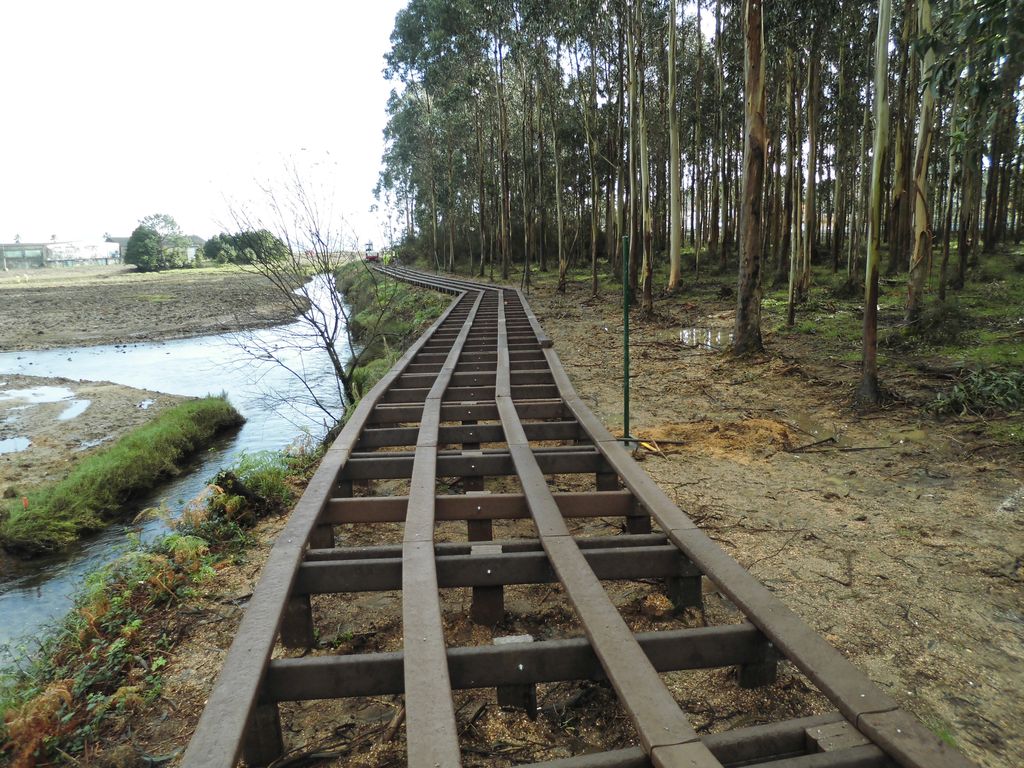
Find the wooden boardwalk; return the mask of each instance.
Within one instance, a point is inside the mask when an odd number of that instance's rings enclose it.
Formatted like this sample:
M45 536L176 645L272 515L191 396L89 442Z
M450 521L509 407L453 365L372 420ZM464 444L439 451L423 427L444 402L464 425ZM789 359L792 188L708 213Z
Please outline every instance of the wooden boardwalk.
M658 487L578 398L544 332L519 291L388 266L389 276L454 295L451 305L357 406L307 488L270 555L182 763L187 767L267 765L283 753L278 702L405 693L408 765L429 768L462 764L452 689L497 688L499 703L535 708L534 685L558 680L608 680L637 733L637 746L544 763L550 768L762 766L766 768L952 768L971 764L916 721L705 535ZM713 735L698 735L662 680L660 672L735 666L737 685L751 687L772 683L781 657L790 660L833 702L833 713L755 726ZM473 587L472 620L493 626L502 616L504 585L558 582L575 611L585 637L458 648L445 645L439 589ZM310 595L402 589L403 651L270 659L275 645L310 647L315 643ZM602 585L603 580L656 579L678 609L702 604L702 577L710 579L746 616L744 623L633 634ZM401 545L362 547L338 546L333 525L404 522ZM624 534L577 538L566 528L566 517L623 517ZM407 497L354 497L353 480L408 479ZM535 538L492 541L492 520L532 519ZM553 492L549 478L558 473L592 477L593 491ZM436 543L435 522L466 521L466 543ZM496 477L515 477L521 493L486 493L483 481ZM463 494L438 494L440 477L461 477Z

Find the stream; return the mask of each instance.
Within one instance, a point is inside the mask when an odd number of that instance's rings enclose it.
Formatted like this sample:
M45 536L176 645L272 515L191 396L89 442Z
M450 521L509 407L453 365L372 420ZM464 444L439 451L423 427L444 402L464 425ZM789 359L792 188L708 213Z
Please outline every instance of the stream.
M0 373L110 382L143 389L194 397L223 393L247 420L239 430L224 436L197 457L187 470L137 502L138 509L166 504L175 518L187 502L201 492L210 478L243 453L282 449L307 435L319 439L326 431L326 414L314 404L309 390L334 413L341 413L341 396L328 357L315 343L305 322L298 320L290 324L252 331L157 342L0 353ZM163 520L151 519L137 525L114 524L58 555L27 561L8 579L0 583L0 668L25 655L42 628L67 614L88 573L117 558L129 545L128 532L135 532L146 542L168 530ZM304 288L315 307L331 316L332 302L324 300L333 285L320 275Z

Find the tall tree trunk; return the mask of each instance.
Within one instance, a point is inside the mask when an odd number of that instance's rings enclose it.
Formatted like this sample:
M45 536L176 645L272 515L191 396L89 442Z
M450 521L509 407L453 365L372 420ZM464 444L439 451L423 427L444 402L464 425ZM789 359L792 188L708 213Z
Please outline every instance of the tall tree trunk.
M501 41L497 39L496 44L498 104L500 168L501 202L500 242L501 246L501 274L503 279L507 280L510 274L511 258L511 208L510 155L508 133L508 111L505 97L504 54Z
M781 260L782 217L781 213L782 201L781 148L781 119L779 86L777 85L773 100L778 117L778 124L772 135L771 153L772 161L772 174L770 215L766 219L766 223L771 222L770 229L771 235L769 240L774 261L774 273L773 280L777 280L782 267ZM762 264L762 274L767 270L767 264ZM769 251L767 245L764 252L766 258Z
M480 262L478 274L481 278L484 274L484 260L486 243L485 184L482 127L482 122L480 111L479 100L476 101L475 118L477 148L479 216Z
M784 192L782 233L776 257L777 268L774 284L780 286L787 280L793 221L795 161L795 135L796 127L795 100L793 84L793 53L791 49L786 50L786 93L785 97L787 109L786 148L786 183ZM788 322L792 326L792 319Z
M720 166L724 166L723 90L721 27L721 0L717 0L715 17L716 21L716 78L718 101L718 108L716 116L715 136L711 159L711 172L712 196L710 216L710 230L709 253L714 256L718 256L721 264L722 257L720 242L720 207L724 192L723 186L724 168L720 171Z
M912 28L915 22L914 15L913 0L905 0L900 38L896 48L898 57L896 74L898 87L894 125L896 130L892 148L895 154L892 170L893 179L888 231L889 256L885 274L893 275L898 272L903 259L901 231L902 219L908 184L909 165L905 160L905 135L908 130L908 100L910 61L910 44L912 37Z
M866 103L863 110L863 123L861 135L861 142L859 158L860 172L858 204L854 216L855 222L850 249L848 253L848 277L852 280L854 275L859 272L859 259L856 254L859 253L865 233L868 213L870 189L870 176L867 170L868 155L867 150L867 140L870 130L870 105Z
M651 193L649 141L646 112L646 92L645 83L642 78L638 84L639 97L637 104L638 109L639 157L641 184L643 254L642 275L642 313L649 318L653 313L653 218L651 202ZM638 3L635 7L636 38L635 53L637 72L645 72L645 62L643 54L644 21L642 6Z
M795 322L795 306L802 298L799 293L801 255L803 251L802 243L803 231L802 215L803 207L801 202L803 189L802 136L801 128L802 120L801 95L799 87L799 76L794 68L793 77L793 84L795 107L794 138L796 162L796 168L792 178L794 203L793 210L794 214L790 255L787 325L792 326Z
M697 54L695 88L694 159L695 232L693 241L694 245L694 272L699 274L700 259L704 225L703 214L703 202L705 194L703 183L703 144L701 134L701 99L703 88L703 33L701 29L701 0L697 0L697 22L696 26Z
M862 403L876 404L881 400L877 366L877 326L878 270L882 206L882 177L888 148L889 108L887 97L888 76L887 72L888 54L888 36L891 20L891 0L879 0L878 32L876 42L874 83L875 91L875 128L873 148L871 186L868 225L868 244L866 258L865 301L863 330L862 377L857 396Z
M628 285L623 286L623 290L628 291L632 298L637 287L639 271L639 260L636 256L641 252L640 229L637 213L638 198L637 185L637 162L636 155L637 133L636 119L638 113L636 101L638 67L636 62L635 37L632 14L627 14L628 27L626 33L628 77L628 93L629 109L628 154L629 200L628 213L629 235L628 253L629 261L629 276Z
M846 179L845 172L848 144L843 126L839 125L836 132L835 159L835 182L833 188L834 221L831 231L832 274L838 273L845 229L846 203ZM840 47L838 77L838 103L837 108L839 116L843 114L846 99L845 64L846 42Z
M915 323L919 321L922 305L922 296L931 255L931 239L927 181L928 163L932 140L932 127L934 96L932 87L928 85L925 89L922 101L914 170L914 248L909 271L906 319L907 323ZM932 30L930 0L919 0L919 30L927 40ZM933 48L928 46L921 64L922 80L926 77L934 63L935 55Z
M745 136L743 156L743 174L742 205L740 219L742 229L740 251L738 286L738 300L733 349L736 354L745 354L763 349L760 327L761 291L760 275L763 249L762 234L762 206L766 143L764 35L760 0L745 0Z
M818 217L816 207L818 136L817 114L818 98L818 75L819 63L816 45L811 45L808 60L807 101L808 144L807 183L805 197L805 229L801 267L798 286L798 294L802 299L807 297L810 288L811 266L818 228Z
M681 268L682 226L680 159L680 146L676 86L676 25L677 15L676 0L670 0L669 5L668 38L668 83L669 145L669 204L670 208L669 243L670 270L668 284L668 290L675 290L679 284Z

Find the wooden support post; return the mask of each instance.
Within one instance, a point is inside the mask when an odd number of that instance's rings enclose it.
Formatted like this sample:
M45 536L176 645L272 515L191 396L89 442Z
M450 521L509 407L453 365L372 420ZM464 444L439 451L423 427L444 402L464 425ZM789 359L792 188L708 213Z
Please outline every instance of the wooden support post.
M525 710L528 717L532 720L536 719L537 711L536 685L532 683L506 685L497 687L497 701L499 706L520 708ZM531 634L500 637L494 639L494 645L501 645L523 643L532 643L534 639Z
M596 491L615 491L620 490L618 474L606 472L598 472L596 475Z
M478 624L488 626L493 626L502 621L504 614L503 586L498 585L494 586L478 586L472 588L471 619ZM499 544L480 544L471 546L471 555L490 555L501 554L503 547Z
M312 648L314 644L314 630L310 599L310 595L291 595L288 599L284 609L280 631L280 641L287 648Z
M777 677L778 662L779 656L773 645L766 640L763 647L763 653L759 660L738 666L736 677L739 687L747 689L765 686L774 683Z
M244 734L242 747L243 757L247 765L255 767L267 766L281 757L285 753L278 706L276 702L258 702L254 708L252 716Z
M308 544L310 549L328 549L334 547L334 529L332 525L316 525L313 529L310 536Z
M676 610L680 612L691 607L703 610L702 576L688 560L684 559L679 575L670 577L665 580L666 593Z
M626 518L626 533L633 535L639 535L648 534L652 531L650 514L634 499Z
M467 537L469 542L484 542L493 540L493 521L489 519L467 519ZM481 512L484 502L484 498L489 495L490 491L480 490L470 490L466 492L466 496L478 497L480 500L477 506L477 510Z
M805 729L806 743L806 748L809 753L840 751L870 744L868 739L848 722L843 721Z

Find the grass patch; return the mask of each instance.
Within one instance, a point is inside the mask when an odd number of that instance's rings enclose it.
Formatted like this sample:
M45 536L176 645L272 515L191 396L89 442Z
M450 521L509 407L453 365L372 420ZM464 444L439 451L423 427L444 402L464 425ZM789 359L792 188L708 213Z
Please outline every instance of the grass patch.
M108 743L110 736L123 731L130 718L160 695L168 659L180 635L180 611L222 567L243 560L245 549L253 542L249 527L265 515L284 511L320 456L319 450L287 453L262 453L244 457L233 467L220 473L200 497L189 504L172 532L149 545L134 544L126 555L89 576L73 610L39 642L39 648L25 667L0 679L0 762L8 758L14 765L34 765L55 756L83 756L88 745ZM231 490L216 483L228 475L238 483Z
M350 326L357 341L363 346L371 360L390 356L393 350L405 347L424 327L441 313L450 301L450 297L428 289L415 287L395 280L370 269L363 262L354 262L342 266L337 275L338 286L351 307Z
M27 508L19 501L8 503L5 520L0 524L0 543L7 550L25 554L37 554L61 550L84 533L101 529L107 520L125 516L125 505L166 478L177 474L190 456L210 443L220 432L242 424L242 416L222 397L210 397L184 403L166 410L150 423L131 432L109 447L82 460L64 480L29 494Z
M134 298L140 301L154 303L166 303L176 301L173 296L165 294L137 294Z
M950 391L940 394L932 405L932 409L940 414L968 415L990 415L1015 412L1024 408L1024 371L1011 370L986 369L967 373L956 382Z

